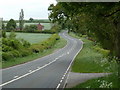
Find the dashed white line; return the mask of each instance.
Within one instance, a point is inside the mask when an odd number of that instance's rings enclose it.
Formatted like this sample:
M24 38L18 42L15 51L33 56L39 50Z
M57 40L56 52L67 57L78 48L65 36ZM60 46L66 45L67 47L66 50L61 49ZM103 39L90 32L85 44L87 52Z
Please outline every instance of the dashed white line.
M56 89L57 90L60 86L60 85L59 83Z
M60 81L60 82L61 83L63 80Z
M64 78L65 77L62 77L62 81Z
M19 76L14 76L14 78L17 78Z
M63 79L66 75L72 64L75 58L82 49L83 47L83 42L81 41L82 42L82 46L81 47L74 57L73 58L73 59L67 69L62 78ZM64 88L68 78L68 76L64 84L63 88ZM57 90L60 86L60 82L57 87Z
M32 70L29 70L30 73Z

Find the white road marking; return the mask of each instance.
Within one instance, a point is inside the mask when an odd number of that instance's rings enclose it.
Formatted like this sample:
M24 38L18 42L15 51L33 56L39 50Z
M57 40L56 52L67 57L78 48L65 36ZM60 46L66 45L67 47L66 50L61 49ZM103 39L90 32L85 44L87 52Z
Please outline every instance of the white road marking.
M19 77L17 77L14 79L0 85L0 87L1 87L8 84L20 79L25 77L39 70L40 70L45 67L51 64L57 60L53 60L53 61L49 63L44 65L45 66L39 67L35 70L31 71L33 70L29 70L29 73L26 74Z
M61 80L60 82L61 84L63 80Z
M73 58L73 59L67 69L63 76L61 80L63 79L63 77L65 77L71 66L75 58L82 49L83 47L83 42L80 40L82 42L82 46L81 47L74 57ZM68 74L67 78L63 86L63 88L64 88L68 78L69 74ZM60 85L58 83L57 89L58 89ZM77 44L77 43L76 42L76 44Z
M60 85L59 83L56 89L57 90L60 86Z
M29 70L30 73L32 70Z
M66 53L69 54L69 52Z
M19 76L14 76L14 78L17 78Z
M62 81L64 78L65 77L62 77Z

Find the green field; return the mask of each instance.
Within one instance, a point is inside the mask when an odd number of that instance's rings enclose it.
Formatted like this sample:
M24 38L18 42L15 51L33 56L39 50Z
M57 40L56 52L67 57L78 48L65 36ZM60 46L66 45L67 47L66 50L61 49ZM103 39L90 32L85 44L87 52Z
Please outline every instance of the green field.
M32 44L38 43L48 39L51 35L52 34L45 34L31 33L16 33L17 37L16 35L17 38L21 38L25 40L26 40ZM7 36L8 35L11 33L7 32Z

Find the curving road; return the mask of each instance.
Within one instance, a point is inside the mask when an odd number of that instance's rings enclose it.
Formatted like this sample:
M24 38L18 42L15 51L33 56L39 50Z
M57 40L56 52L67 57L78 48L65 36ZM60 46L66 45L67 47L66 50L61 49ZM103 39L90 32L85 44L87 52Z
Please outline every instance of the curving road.
M70 69L72 63L74 59L79 52L82 48L82 41L75 38L70 37L67 33L68 32L61 32L59 35L65 39L67 40L67 45L63 48L57 51L52 54L49 55L35 60L24 64L19 65L5 69L2 70L2 84L0 86L1 87L5 90L5 88L52 88L57 89L65 87L65 84L67 80L68 73Z

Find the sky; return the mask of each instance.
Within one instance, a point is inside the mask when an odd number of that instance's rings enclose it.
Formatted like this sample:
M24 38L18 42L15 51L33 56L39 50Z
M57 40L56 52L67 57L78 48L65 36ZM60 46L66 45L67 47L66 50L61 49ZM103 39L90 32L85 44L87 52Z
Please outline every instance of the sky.
M0 0L0 19L1 17L5 20L10 20L11 18L17 20L19 19L19 14L22 8L24 12L24 19L28 20L29 18L38 19L48 19L48 12L49 14L48 8L50 4L54 4L55 5L57 3L56 0Z

